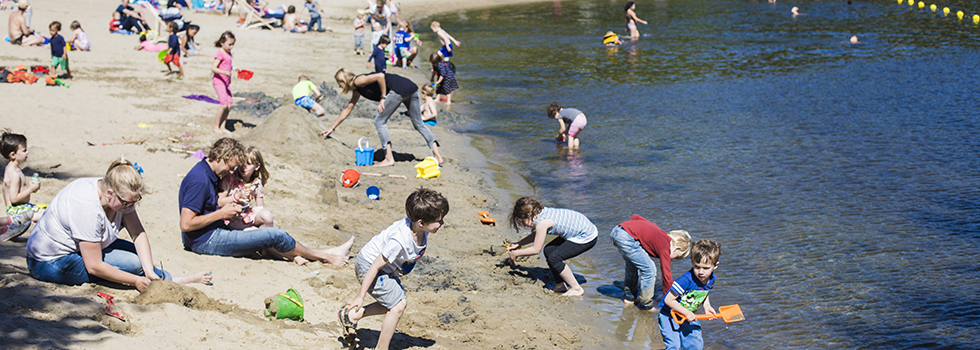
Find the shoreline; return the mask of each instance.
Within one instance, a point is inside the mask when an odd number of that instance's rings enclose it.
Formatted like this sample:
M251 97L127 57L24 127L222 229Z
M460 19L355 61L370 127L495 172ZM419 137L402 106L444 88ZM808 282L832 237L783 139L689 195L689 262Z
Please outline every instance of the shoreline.
M97 284L69 287L40 282L27 275L22 242L0 242L0 303L3 307L0 338L10 348L78 348L123 349L139 345L171 348L230 347L287 349L316 344L328 348L341 348L336 310L357 291L352 265L341 268L316 263L300 266L278 261L202 256L183 251L177 229L177 186L197 159L168 151L172 148L200 149L217 139L209 130L216 106L179 97L186 94L212 95L209 69L214 49L209 42L229 27L236 33L235 66L256 72L251 81L233 80L232 92L263 92L273 97L286 95L300 73L327 81L340 66L353 67L358 74L366 57L352 55L349 22L327 19L331 8L347 9L339 0L323 1L325 23L337 32L294 35L275 30L238 30L233 18L203 13L184 13L203 29L197 39L202 53L185 61L186 78L181 82L163 76L153 54L131 50L137 38L105 33L102 26L112 8L94 8L67 0L56 0L34 9L33 24L79 19L93 42L93 52L69 52L75 79L69 88L0 83L0 95L23 104L10 104L3 126L26 135L31 156L24 173L41 172L43 185L32 201L46 203L67 183L80 177L99 176L109 161L122 155L141 164L149 191L137 209L151 239L154 263L177 275L203 270L215 271L215 286L196 285L147 301L138 301L135 289ZM404 216L401 202L420 184L441 191L449 198L452 208L445 227L430 238L432 248L416 272L402 279L411 304L396 331L393 345L407 349L512 348L517 345L539 348L593 348L606 339L590 324L597 314L575 301L561 298L541 288L540 276L549 273L538 256L518 270L501 266L498 246L503 238L517 236L504 222L515 192L522 186L534 187L506 165L490 161L494 139L438 127L433 129L448 160L439 179L414 180L414 161L403 161L388 169L354 167L352 149L359 137L377 139L371 119L350 117L331 140L314 135L334 121L335 113L318 119L290 104L259 120L232 111L237 140L261 148L273 177L265 189L277 223L304 244L315 247L336 245L353 234L356 251L388 224ZM262 320L262 299L290 288L299 289L307 305L305 322ZM393 118L389 125L397 150L421 159L430 153L405 118ZM49 49L9 47L0 57L0 66L49 63ZM437 6L442 11L530 2L512 0L446 3L426 0L406 4L402 12ZM409 176L405 179L363 177L362 187L347 189L336 185L337 175L345 168ZM96 290L115 295L128 321L120 322L103 314ZM225 312L182 302L192 288L211 300L233 306L237 311ZM367 319L358 326L362 345L370 346L380 327L380 319ZM501 225L495 228L481 226L475 211L488 209ZM142 145L85 146L85 141L108 142L147 138ZM369 201L362 193L367 184L382 187L382 201ZM419 82L423 70L403 74ZM416 21L436 12L408 16ZM172 135L181 135L178 143L166 140ZM341 12L353 14L355 6Z

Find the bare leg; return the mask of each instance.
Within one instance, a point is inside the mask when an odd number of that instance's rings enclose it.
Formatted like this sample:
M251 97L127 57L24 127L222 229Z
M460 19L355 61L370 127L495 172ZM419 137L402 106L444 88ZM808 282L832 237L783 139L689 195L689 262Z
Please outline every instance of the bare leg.
M300 256L288 256L281 253L272 248L266 248L261 251L261 255L272 260L280 260L291 261L299 265L304 265L310 261Z
M325 251L329 254L344 256L348 255L354 243L354 236L351 236L348 241L336 247L325 249Z
M395 163L393 156L393 153L392 148L390 143L386 146L386 150L385 159L380 163L373 165L376 166L382 167L387 166L393 166Z
M452 104L451 99L452 93L450 93L446 95L446 102L445 104L447 107L451 105Z
M261 207L258 207L254 209L256 213L253 225L260 227L274 227L274 221L273 216L270 211L265 209Z
M432 148L433 155L436 160L437 160L438 164L442 164L444 163L444 159L442 158L440 153L439 152L437 143L433 143Z
M214 133L223 133L229 131L225 127L225 125L231 106L225 105L220 106L215 119Z
M377 344L375 349L382 350L388 349L389 344L393 336L396 327L407 306L407 302L404 298L396 304L392 309L388 309L376 302L369 305L359 310L352 310L348 315L351 321L356 323L364 317L383 314L385 315L382 324L380 333Z
M580 296L584 294L584 289L580 286L575 278L573 273L568 265L566 264L560 275L565 282L568 286L568 290L562 295L567 296Z
M306 247L297 241L295 248L292 250L283 254L288 260L293 260L297 257L301 257L313 261L319 261L332 264L338 266L345 266L349 258L349 257L345 255L330 254L324 249L311 249Z
M209 284L212 279L212 275L211 271L202 271L178 277L173 277L173 282L184 285L192 283Z

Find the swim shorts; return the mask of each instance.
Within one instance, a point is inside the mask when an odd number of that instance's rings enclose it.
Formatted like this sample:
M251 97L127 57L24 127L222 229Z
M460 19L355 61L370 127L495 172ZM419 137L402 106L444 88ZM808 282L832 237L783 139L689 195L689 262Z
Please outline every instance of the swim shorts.
M295 105L299 106L306 109L312 109L315 104L314 100L308 96L303 96L299 98L298 98L294 101Z
M587 119L584 114L579 114L573 121L569 127L568 134L570 138L575 138L580 131L585 127L587 123Z
M437 125L437 121L434 119L430 120L423 121L425 122L423 123L429 126L435 126Z
M406 295L399 278L393 275L379 272L372 283L368 292L373 297L383 306L390 309L396 305L402 300L406 299ZM355 274L359 281L362 281L371 264L362 259L358 256L355 263Z
M68 60L64 58L60 57L52 57L51 64L52 68L56 68L60 67L65 70L69 70Z
M180 61L179 54L169 54L169 53L165 56L164 61L164 63L173 63L176 67L181 67Z
M407 57L411 56L410 49L406 47L399 47L398 50L398 57L401 58L407 58Z
M453 52L451 50L453 49L452 44L448 44L448 45L441 47L439 51L440 55L447 58L453 56Z
M20 204L18 205L8 206L6 209L6 216L14 216L28 210L35 212L35 213L43 209L41 206L32 204Z

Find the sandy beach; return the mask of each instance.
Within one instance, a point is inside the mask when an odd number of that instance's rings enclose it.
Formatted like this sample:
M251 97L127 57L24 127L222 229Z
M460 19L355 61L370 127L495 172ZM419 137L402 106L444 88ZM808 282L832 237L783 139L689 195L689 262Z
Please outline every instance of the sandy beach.
M347 96L339 97L332 75L342 66L364 74L366 56L354 56L351 20L363 1L322 0L324 22L333 32L292 34L277 30L240 30L233 17L184 11L185 18L200 26L198 56L185 59L185 79L166 75L155 54L134 50L138 37L110 34L106 27L117 2L35 1L32 27L45 34L48 23L57 20L65 26L78 19L92 41L92 52L69 52L73 78L69 88L0 83L0 126L28 136L30 157L24 174L40 173L42 188L32 197L35 203L47 203L63 186L80 177L101 176L111 161L121 155L143 167L148 191L136 208L150 237L154 262L176 276L204 270L214 273L214 286L155 283L142 295L133 288L99 284L64 286L36 281L26 271L24 241L0 242L0 349L131 349L246 349L343 348L337 310L358 291L352 264L341 268L316 262L301 266L286 262L196 255L183 249L178 226L178 188L183 175L199 160L181 151L205 149L219 137L210 131L217 105L181 98L195 93L214 97L210 69L216 49L212 44L224 30L233 30L238 39L233 52L235 67L255 71L252 80L232 80L232 92L262 93L283 100L300 74L309 74L317 85L327 81L326 116L319 118L289 102L262 118L233 109L229 119L237 139L262 150L272 177L266 188L266 204L275 216L275 223L309 247L335 246L353 235L356 241L351 256L373 236L403 216L405 197L420 185L440 191L450 200L451 211L442 230L430 237L429 248L419 267L403 279L409 306L395 333L393 349L569 349L598 347L605 339L590 322L596 315L578 302L546 291L539 277L548 274L545 262L534 256L516 270L502 264L502 240L519 238L504 222L515 194L533 194L533 188L488 159L493 143L451 131L452 116L433 129L447 161L438 179L415 179L415 163L431 154L407 118L398 113L389 124L398 162L390 168L357 167L359 171L407 176L402 178L363 176L361 186L346 189L338 184L342 170L355 167L353 149L363 136L375 147L378 142L369 100L327 140L316 134L332 123ZM439 11L522 2L518 0L403 0L400 15L416 20ZM305 322L263 318L264 299L293 287L305 300ZM0 43L0 66L49 65L49 47L24 48ZM382 320L376 317L359 322L359 346L373 348ZM98 291L114 295L126 318L125 323L104 314ZM419 61L421 69L388 71L426 82L428 65ZM481 225L476 211L488 211L500 224L495 227ZM368 200L363 191L370 184L381 188L381 200ZM425 25L415 26L424 40L434 37ZM10 11L2 11L0 21L5 29ZM146 139L140 144L100 144ZM288 0L282 4L301 6L301 0ZM426 58L432 46L425 46L419 55ZM466 103L465 93L455 103Z

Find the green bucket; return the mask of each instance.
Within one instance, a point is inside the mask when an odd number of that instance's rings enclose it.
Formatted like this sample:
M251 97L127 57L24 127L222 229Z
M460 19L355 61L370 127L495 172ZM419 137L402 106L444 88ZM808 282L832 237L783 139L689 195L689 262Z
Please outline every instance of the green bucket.
M286 293L280 293L267 300L266 316L278 319L290 319L298 321L302 321L304 317L304 306L303 299L296 290L289 288Z
M164 50L159 52L158 55L158 61L162 63L164 60L169 50L167 49Z

